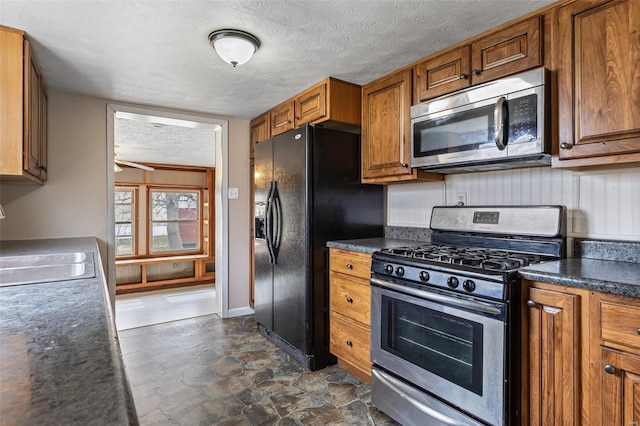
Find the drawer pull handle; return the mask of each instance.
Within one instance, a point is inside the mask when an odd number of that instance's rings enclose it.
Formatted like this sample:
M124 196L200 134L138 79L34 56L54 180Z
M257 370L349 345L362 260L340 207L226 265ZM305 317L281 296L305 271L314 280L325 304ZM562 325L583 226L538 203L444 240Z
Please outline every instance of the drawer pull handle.
M612 365L608 364L604 366L604 371L609 374L615 374L616 372L616 368Z
M346 299L347 302L351 304L353 303L353 299L352 298L347 296Z
M353 265L349 263L346 265L347 269L353 269Z
M353 347L353 345L352 341L348 340L346 342L347 346Z
M467 79L468 77L468 75L464 73L461 73L460 75L460 79Z
M532 307L530 308L536 307L536 302L532 300L527 300L527 306Z

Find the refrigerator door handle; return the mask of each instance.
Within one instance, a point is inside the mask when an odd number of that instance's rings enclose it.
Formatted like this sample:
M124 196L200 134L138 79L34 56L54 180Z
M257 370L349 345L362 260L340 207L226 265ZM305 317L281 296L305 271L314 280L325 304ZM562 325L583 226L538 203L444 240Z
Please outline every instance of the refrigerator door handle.
M282 212L280 199L279 194L277 190L277 181L276 183L273 200L274 202L274 211L275 215L274 218L273 245L274 249L279 248L282 234Z
M267 204L265 218L265 226L266 230L265 234L266 238L266 242L269 255L269 263L275 265L276 261L273 246L272 238L273 216L273 206L274 184L273 180L270 184L270 187L267 199Z

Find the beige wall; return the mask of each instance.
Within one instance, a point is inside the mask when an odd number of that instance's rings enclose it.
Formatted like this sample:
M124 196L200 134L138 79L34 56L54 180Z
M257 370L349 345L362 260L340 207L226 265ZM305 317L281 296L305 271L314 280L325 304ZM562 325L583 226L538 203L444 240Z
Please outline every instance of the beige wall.
M0 201L6 213L6 219L0 221L0 240L56 238L86 236L93 236L99 239L103 261L107 260L108 219L107 166L111 164L107 159L107 101L52 91L49 95L49 132L48 181L43 187L1 184L0 189ZM229 120L229 130L229 187L239 188L239 200L229 200L229 309L247 308L249 301L249 229L249 121L188 112L188 114L211 118ZM171 112L182 113L178 111L162 109Z

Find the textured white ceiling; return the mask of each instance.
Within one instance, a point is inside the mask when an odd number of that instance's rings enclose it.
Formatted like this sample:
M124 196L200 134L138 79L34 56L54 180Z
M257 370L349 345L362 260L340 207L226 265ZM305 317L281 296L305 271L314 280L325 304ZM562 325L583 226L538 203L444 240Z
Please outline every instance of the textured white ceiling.
M547 0L307 1L262 0L258 1L60 1L0 0L0 24L26 30L49 89L112 100L250 119L328 76L362 84L469 37L552 2ZM207 42L209 32L222 28L234 28L251 32L261 40L262 47L247 64L234 68L220 60Z

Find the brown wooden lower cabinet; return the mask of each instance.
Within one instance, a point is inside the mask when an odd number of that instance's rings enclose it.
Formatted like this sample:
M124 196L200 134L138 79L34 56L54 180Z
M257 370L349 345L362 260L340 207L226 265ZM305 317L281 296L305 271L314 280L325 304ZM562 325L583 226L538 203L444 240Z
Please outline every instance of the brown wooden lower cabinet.
M600 375L602 379L602 414L603 424L618 425L640 425L640 357L613 350L603 346L601 362L602 368Z
M371 265L371 254L348 251L331 248L330 253L330 350L338 359L338 364L365 382L370 383L371 379L370 340L370 314L371 294L369 280Z
M579 325L578 320L579 296L531 287L527 304L529 351L529 405L529 425L576 424L577 416L577 399L579 372L577 347Z
M640 425L640 299L563 286L524 280L523 284L527 287L523 301L523 348L522 355L523 377L523 425Z

